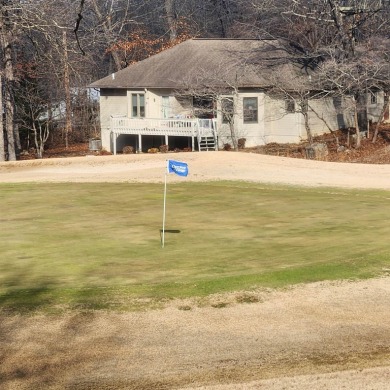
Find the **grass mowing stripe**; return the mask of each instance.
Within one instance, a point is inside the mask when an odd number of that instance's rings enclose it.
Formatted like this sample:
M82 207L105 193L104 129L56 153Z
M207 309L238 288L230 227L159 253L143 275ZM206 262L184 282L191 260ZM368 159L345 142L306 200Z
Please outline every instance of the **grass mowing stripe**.
M236 182L184 183L169 185L167 204L167 232L165 249L160 248L160 234L162 215L163 187L159 184L0 184L0 200L3 206L0 220L2 235L0 246L0 305L4 308L43 307L47 309L57 304L105 307L127 307L126 298L151 298L156 300L234 290L266 285L272 287L317 280L377 276L384 267L388 267L390 250L387 239L390 232L388 199L390 194L385 191L356 191L269 186Z

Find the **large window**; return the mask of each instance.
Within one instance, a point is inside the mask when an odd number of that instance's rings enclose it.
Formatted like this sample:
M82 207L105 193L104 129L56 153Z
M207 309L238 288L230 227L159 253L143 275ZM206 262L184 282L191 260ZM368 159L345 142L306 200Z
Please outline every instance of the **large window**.
M258 101L257 97L244 97L243 100L243 115L244 123L257 123L258 121Z
M196 117L204 119L208 119L213 118L216 116L216 111L215 104L214 100L210 97L193 97L192 102L193 109Z
M133 94L131 95L132 103L132 117L135 118L144 118L145 116L145 95L143 94Z
M295 113L295 102L294 100L289 98L285 100L285 109L287 113Z

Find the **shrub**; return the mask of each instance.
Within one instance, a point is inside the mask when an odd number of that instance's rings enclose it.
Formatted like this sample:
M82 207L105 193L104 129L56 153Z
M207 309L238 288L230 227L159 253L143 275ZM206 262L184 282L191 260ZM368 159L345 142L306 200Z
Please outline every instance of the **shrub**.
M135 150L133 146L125 146L122 151L124 155L125 154L131 154L135 153Z
M159 146L159 151L162 153L167 153L169 149L168 145L164 145L166 144Z
M227 143L223 145L223 150L228 151L229 151L233 148L232 147L229 143Z
M239 149L243 149L245 148L246 138L239 138L237 141L238 150Z

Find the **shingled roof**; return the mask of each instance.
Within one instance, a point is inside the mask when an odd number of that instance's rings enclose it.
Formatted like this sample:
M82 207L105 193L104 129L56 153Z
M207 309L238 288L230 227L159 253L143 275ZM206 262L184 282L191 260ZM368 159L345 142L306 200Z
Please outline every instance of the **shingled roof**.
M233 84L237 87L265 87L269 84L270 72L294 72L293 67L286 61L287 55L279 43L273 40L245 39L191 39L130 66L111 75L92 83L89 87L98 88L158 88L181 89L192 83L198 82L200 77L208 78L213 84Z

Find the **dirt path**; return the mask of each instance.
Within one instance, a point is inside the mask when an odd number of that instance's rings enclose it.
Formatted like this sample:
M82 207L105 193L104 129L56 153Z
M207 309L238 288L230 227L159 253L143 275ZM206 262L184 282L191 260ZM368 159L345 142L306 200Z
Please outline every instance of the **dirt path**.
M275 183L314 186L325 186L349 188L377 188L390 189L390 165L348 164L316 161L269 156L251 153L219 152L196 153L127 155L115 156L92 156L61 159L32 160L26 161L0 163L0 182L52 181L57 182L130 182L134 181L153 182L160 182L164 180L165 164L166 159L177 159L189 163L190 174L186 180L198 181L211 180L242 180L269 183ZM170 181L183 180L174 176L170 176Z
M366 389L383 390L390 389L390 278L385 271L383 277L359 282L325 282L299 286L282 291L266 290L252 293L255 303L237 304L236 294L215 296L201 305L194 301L173 301L163 310L134 313L71 313L61 316L10 316L0 313L0 389L201 389L205 390L260 389L278 390L285 389ZM354 165L298 160L249 154L221 153L189 153L168 156L188 162L190 169L188 180L233 179L314 186L360 187L390 189L390 166ZM165 155L91 157L0 164L0 182L47 181L163 181ZM170 175L169 180L184 180Z

